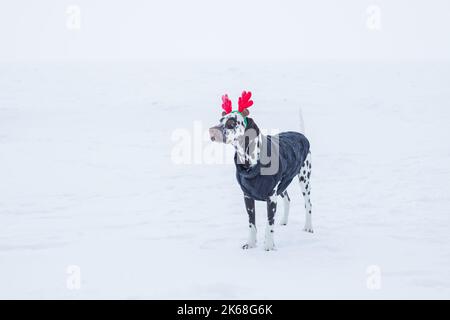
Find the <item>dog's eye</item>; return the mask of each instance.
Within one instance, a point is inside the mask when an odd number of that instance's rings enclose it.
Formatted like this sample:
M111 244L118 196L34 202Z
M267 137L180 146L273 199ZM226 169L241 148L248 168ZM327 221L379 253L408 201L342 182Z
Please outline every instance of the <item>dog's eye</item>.
M228 119L226 123L225 122L225 126L227 129L231 129L235 128L236 124L236 121L233 119Z

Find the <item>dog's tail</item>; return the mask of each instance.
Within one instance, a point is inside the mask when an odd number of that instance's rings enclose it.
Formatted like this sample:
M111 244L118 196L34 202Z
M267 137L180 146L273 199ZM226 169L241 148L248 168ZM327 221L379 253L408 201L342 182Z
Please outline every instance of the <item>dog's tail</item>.
M299 126L300 124L299 132L303 134L307 133L305 131L305 129L303 114L302 109L303 108L299 107Z

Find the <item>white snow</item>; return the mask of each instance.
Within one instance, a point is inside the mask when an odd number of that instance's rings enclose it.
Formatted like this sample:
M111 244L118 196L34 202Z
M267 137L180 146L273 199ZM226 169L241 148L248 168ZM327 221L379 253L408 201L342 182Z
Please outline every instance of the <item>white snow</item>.
M450 298L450 90L450 64L444 63L224 63L146 64L140 63L0 64L0 298L56 298L60 299L127 298L269 298L274 299L289 298ZM212 146L206 135L207 128L217 123L220 113L220 96L227 91L235 100L242 89L253 91L255 104L249 112L259 126L268 130L300 130L299 110L301 106L306 133L312 144L312 194L314 234L303 232L304 206L296 180L289 189L291 204L289 224L275 228L276 252L263 251L266 203L257 202L258 247L248 250L239 249L247 237L248 223L241 192L235 179L230 150L224 156L226 164L207 164L206 153L221 150L219 145ZM191 164L175 164L172 155L177 142L172 139L175 131L185 129L191 136ZM78 291L67 285L74 277L66 272L80 269L81 286ZM283 215L282 201L278 202L277 223Z

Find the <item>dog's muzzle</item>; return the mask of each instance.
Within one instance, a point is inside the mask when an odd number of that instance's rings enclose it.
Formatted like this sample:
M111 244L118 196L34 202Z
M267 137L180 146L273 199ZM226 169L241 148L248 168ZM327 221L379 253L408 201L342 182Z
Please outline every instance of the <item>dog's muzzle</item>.
M211 141L221 142L225 142L225 137L224 139L223 131L221 126L217 126L210 128L209 131Z

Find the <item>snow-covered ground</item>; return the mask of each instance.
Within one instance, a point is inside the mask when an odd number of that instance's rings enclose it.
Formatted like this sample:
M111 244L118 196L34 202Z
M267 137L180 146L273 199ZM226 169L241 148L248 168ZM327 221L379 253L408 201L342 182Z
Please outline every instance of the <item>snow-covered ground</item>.
M0 64L0 298L273 298L450 298L450 64L440 63L204 63ZM242 89L253 90L255 105L249 110L256 123L267 130L299 130L299 111L303 116L306 133L312 144L313 166L312 190L314 235L303 232L304 210L299 188L295 182L289 189L292 200L290 225L276 228L276 252L264 252L262 245L266 213L264 203L257 203L258 248L246 251L239 249L247 234L247 218L228 149L221 163L211 164L208 154L221 151L219 144L212 145L205 135L206 129L216 123L220 114L220 95L227 92L235 99ZM175 150L180 147L179 133L192 142L184 163L178 163Z

